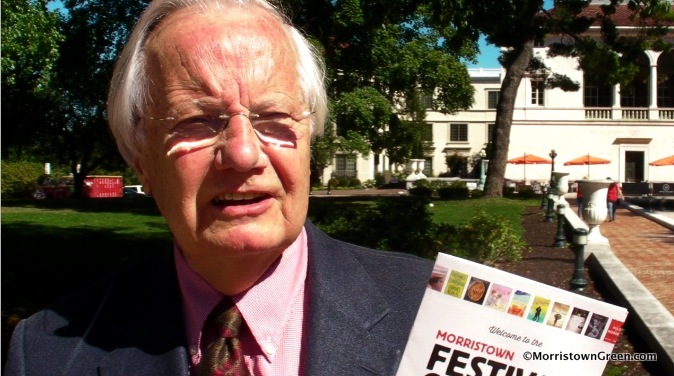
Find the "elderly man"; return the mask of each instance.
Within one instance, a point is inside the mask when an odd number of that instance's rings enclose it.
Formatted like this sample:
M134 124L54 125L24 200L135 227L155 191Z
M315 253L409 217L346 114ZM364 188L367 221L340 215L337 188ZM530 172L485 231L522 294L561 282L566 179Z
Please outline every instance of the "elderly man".
M326 98L320 61L306 40L265 0L159 0L152 2L139 21L119 59L112 82L108 104L110 124L123 157L137 170L146 192L152 193L175 238L174 247L161 257L128 268L20 323L14 332L5 375L378 375L394 374L432 268L432 262L400 254L378 252L333 240L307 222L311 138L321 131L326 115Z

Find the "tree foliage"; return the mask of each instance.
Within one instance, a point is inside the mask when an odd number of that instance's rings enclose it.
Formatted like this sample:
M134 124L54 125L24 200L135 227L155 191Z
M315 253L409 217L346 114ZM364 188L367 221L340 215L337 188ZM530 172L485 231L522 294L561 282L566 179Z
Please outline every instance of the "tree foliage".
M106 104L107 90L115 57L126 39L130 29L147 2L134 0L110 2L99 0L69 0L63 2L63 12L46 10L47 0L2 0L3 44L3 122L14 125L3 129L11 131L11 137L3 137L3 158L31 158L54 164L69 166L75 181L75 195L80 195L84 177L97 168L119 168L123 165L108 130L106 119ZM26 147L30 147L30 156L21 155Z
M424 1L401 0L385 3L369 0L317 1L293 0L279 5L292 16L292 21L309 35L310 39L324 55L328 71L329 94L334 106L338 133L325 135L314 143L314 167L324 166L338 149L347 152L386 151L392 161L404 163L418 148L425 110L421 96L435 94L433 108L448 113L470 107L473 93L468 74L461 61L475 58L477 41L459 34L453 22L435 28L430 23L430 9ZM11 114L16 114L11 123L17 137L3 138L3 154L31 144L31 156L55 164L71 166L77 188L86 174L97 168L109 168L122 165L106 126L105 98L114 60L128 36L131 27L147 4L147 0L65 0L61 12L47 12L47 0L3 0L3 94L7 94L5 83L12 83L12 88L25 94L31 92L30 88L40 87L47 94L40 98L32 96L12 102L3 100L3 120ZM6 26L11 19L14 30L26 29L21 38L13 38ZM12 61L20 62L11 67L22 67L22 72L10 72L9 68ZM22 86L15 84L15 77L26 77ZM34 46L38 54L21 48L26 45ZM8 139L13 140L15 148L4 148ZM26 73L39 73L35 79ZM18 39L15 49L9 44ZM367 115L368 108L377 111Z
M323 52L328 70L328 90L333 102L338 141L342 150L360 152L364 141L375 154L385 152L392 163L405 163L419 147L426 109L422 100L424 96L433 96L432 108L445 113L452 113L472 106L473 90L467 70L461 61L474 59L477 51L476 39L459 34L453 20L439 28L431 24L431 14L428 2L403 0L384 2L365 0L319 1L295 0L286 4L293 22L308 34Z
M60 19L58 13L46 11L47 0L2 0L1 14L2 54L2 120L3 124L2 151L3 159L20 159L37 151L33 141L45 132L45 124L48 120L47 113L50 107L50 97L55 64L59 56L58 44L64 39L59 30Z
M12 198L30 198L34 192L39 179L43 172L43 168L39 163L22 161L16 162L10 162L2 161L1 166L1 176L2 181L1 188L1 192L3 199Z

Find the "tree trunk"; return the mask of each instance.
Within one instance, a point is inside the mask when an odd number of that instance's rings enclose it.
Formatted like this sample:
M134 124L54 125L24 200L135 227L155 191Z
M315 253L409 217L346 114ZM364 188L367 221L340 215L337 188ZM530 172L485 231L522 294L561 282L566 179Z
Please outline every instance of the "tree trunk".
M506 67L506 73L501 86L497 107L496 122L494 128L492 151L489 162L484 192L484 197L502 197L503 191L504 179L508 153L514 108L518 89L521 81L533 56L534 39L532 38L523 45L509 67Z
M73 180L74 186L72 198L84 198L84 179L86 178L86 174L74 172L73 175Z

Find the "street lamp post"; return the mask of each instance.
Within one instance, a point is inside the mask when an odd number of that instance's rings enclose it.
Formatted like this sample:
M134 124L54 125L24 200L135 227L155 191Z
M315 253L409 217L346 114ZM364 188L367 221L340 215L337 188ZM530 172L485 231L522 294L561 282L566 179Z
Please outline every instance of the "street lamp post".
M554 189L555 185L553 172L555 171L555 159L557 156L555 149L552 149L549 154L550 157L552 162L551 165L550 184L550 190L554 193L555 193Z
M480 178L478 186L478 189L483 190L486 182L486 163L485 156L486 158L486 153L484 149L482 149L479 153L480 161L481 165L480 166Z
M588 231L582 228L578 228L574 230L573 241L573 251L575 255L575 267L573 276L570 282L571 287L573 292L581 293L588 284L588 282L584 276L584 248L588 241Z
M558 204L557 209L558 225L557 232L554 243L554 248L564 248L566 245L566 239L564 233L564 224L565 216L564 218L566 206L562 204Z
M550 192L552 188L551 186L548 191L547 197L548 201L547 206L545 220L547 222L554 222L554 207L555 209L554 201L554 197L553 193Z

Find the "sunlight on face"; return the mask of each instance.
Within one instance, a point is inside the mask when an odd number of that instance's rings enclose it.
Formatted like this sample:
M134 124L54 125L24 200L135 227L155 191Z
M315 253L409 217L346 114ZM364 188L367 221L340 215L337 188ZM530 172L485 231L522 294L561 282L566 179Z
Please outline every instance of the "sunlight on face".
M310 141L307 114L311 111L301 99L296 68L297 62L290 43L281 31L282 25L276 20L266 18L256 11L196 14L188 7L164 19L147 43L151 106L147 110L146 126L147 142L137 164L142 183L151 190L177 241L191 265L206 264L211 256L232 257L254 254L280 253L298 236L305 221L308 203Z

